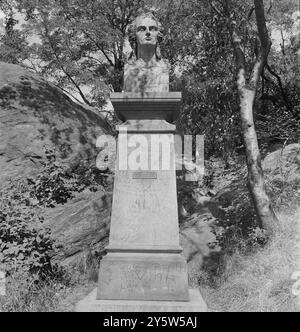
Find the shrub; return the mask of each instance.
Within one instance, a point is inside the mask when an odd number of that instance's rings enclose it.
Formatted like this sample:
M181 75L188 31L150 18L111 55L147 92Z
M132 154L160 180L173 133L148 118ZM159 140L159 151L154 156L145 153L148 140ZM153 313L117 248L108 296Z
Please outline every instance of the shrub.
M41 277L49 274L52 270L50 260L51 254L55 248L53 240L51 238L49 229L42 227L43 218L40 213L35 200L30 197L29 187L23 182L14 182L0 192L0 264L4 266L5 270L10 272L15 271L20 269L25 272L29 272Z
M47 207L53 207L58 204L65 204L70 198L74 197L76 192L81 192L86 189L93 191L101 190L108 185L107 179L109 178L108 172L104 172L97 169L94 161L85 160L71 166L66 167L56 159L55 151L47 148L45 152L47 159L42 170L35 179L29 179L32 189L31 188L32 194L38 201L39 205Z
M91 161L83 161L70 167L66 167L56 159L56 152L46 147L46 160L43 167L36 176L25 179L16 179L11 182L0 190L0 263L6 271L11 272L21 270L35 275L36 279L51 277L57 272L51 263L51 258L57 248L51 236L50 229L45 228L42 224L44 220L43 213L44 208L50 208L54 207L58 204L64 204L78 192L88 189L92 191L102 190L109 185L109 174L106 172L101 172Z

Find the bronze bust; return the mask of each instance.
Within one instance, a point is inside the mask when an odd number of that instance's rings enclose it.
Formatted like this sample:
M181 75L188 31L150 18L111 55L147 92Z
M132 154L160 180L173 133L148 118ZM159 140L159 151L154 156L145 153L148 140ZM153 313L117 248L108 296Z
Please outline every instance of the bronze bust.
M123 92L169 92L169 71L170 67L168 61L161 57L159 42L162 40L162 34L163 30L161 25L152 13L143 13L136 18L130 26L128 30L129 41L133 50L124 69L124 83Z

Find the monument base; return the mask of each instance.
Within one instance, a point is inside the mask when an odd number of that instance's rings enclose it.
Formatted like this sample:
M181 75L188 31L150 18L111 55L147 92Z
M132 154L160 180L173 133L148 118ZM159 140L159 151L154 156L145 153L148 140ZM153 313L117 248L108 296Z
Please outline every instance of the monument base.
M186 302L174 301L143 301L121 300L96 300L97 293L97 289L94 289L90 294L76 305L75 312L207 312L207 307L198 289L190 289L189 292L190 301Z
M101 260L100 267L97 300L115 300L146 301L189 301L187 270L187 263L183 256L179 254L161 253L109 253Z

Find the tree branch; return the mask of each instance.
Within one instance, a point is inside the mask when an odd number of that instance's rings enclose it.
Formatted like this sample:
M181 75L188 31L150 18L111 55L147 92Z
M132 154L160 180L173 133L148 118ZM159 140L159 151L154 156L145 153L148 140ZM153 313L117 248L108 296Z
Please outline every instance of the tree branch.
M91 103L87 100L79 86L67 71L64 67L61 62L61 60L57 54L50 35L49 32L46 20L46 16L44 16L44 20L43 22L45 30L45 34L46 36L53 53L55 57L57 62L61 69L72 83L73 83L82 98L87 105L91 106Z
M223 13L219 10L213 0L212 2L211 0L210 4L213 10L221 17L223 16Z
M57 84L53 83L52 84L54 85L59 89L65 93L66 94L73 98L79 103L81 104L82 102L72 94L68 91Z
M227 22L227 26L229 30L233 47L238 68L238 86L239 92L246 84L246 76L245 55L243 50L242 43L241 39L237 31L236 21L232 19L232 15L230 15L229 6L229 0L226 0L224 9Z
M255 9L254 5L250 10L248 16L248 21L249 21Z
M270 0L270 3L269 8L267 12L268 16L269 15L273 6L273 0Z
M92 39L91 35L86 32L86 30L82 29L80 29L81 32L96 45L97 48L102 52L106 59L112 67L114 64L107 54L104 50L102 46L93 38ZM72 17L75 22L76 22L76 18L69 12L64 12L64 14L67 20L71 22L70 16Z
M92 41L103 54L111 66L114 66L114 64L107 54L106 51L104 51L103 47L95 40L84 30L81 30L86 36L87 37Z
M270 38L269 40L268 30L267 30L265 17L263 0L254 0L255 9L256 21L257 23L258 33L261 44L263 50L268 50L268 49L271 45Z
M252 90L256 90L259 79L262 73L263 68L266 64L268 55L271 47L271 41L270 41L266 25L265 17L263 0L254 0L256 20L257 24L258 31L258 35L260 42L260 47L253 69L250 78L249 86Z
M83 100L87 105L92 106L92 105L86 98L79 86L67 71L65 71L63 67L61 67L64 72L69 79L74 85L78 91L80 95Z
M294 116L299 117L298 112L293 112L292 108L291 107L287 96L284 90L280 76L267 64L266 67L270 74L274 76L277 80L282 97L286 105L288 111L290 111Z
M282 28L280 29L281 35L282 43L280 43L281 48L283 56L284 54L285 56L285 41Z

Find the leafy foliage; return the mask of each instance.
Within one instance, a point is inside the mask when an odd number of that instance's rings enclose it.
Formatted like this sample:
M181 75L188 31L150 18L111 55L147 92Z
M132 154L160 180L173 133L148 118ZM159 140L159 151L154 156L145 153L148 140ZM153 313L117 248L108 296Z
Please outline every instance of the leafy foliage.
M138 9L143 4L143 0L126 1L106 1L108 0L82 2L75 0L66 2L58 0L53 1L45 0L40 1L24 0L18 0L13 2L12 6L16 8L26 16L26 22L22 34L27 37L32 37L34 41L27 49L31 60L31 67L61 87L67 89L71 92L79 94L86 104L101 107L111 90L120 91L122 83L122 74L124 63L123 45L127 27Z
M22 270L34 275L38 278L43 278L57 273L57 268L51 264L51 258L58 249L51 237L50 230L43 226L43 208L48 207L53 207L59 204L64 204L77 193L85 190L89 190L93 191L102 190L110 184L106 172L100 172L97 168L92 166L88 161L66 168L58 162L56 160L54 151L48 149L46 152L47 159L39 174L34 178L13 181L6 187L1 189L0 196L0 262L7 271Z
M3 35L0 34L0 60L4 62L12 63L17 64L28 58L28 48L27 50L28 44L26 38L22 32L14 28L18 21L14 19L12 15L9 15L5 21L5 27Z
M32 193L40 206L53 207L58 204L64 204L77 193L81 192L86 189L93 191L102 190L109 185L109 181L110 175L105 171L100 171L92 161L85 160L66 168L65 166L56 160L56 155L54 150L47 150L45 152L47 161L44 165L43 171L34 179L29 179L31 186Z
M52 268L50 260L51 253L55 248L48 229L41 227L41 223L43 222L43 218L30 194L28 185L24 182L16 182L1 190L0 197L0 246L1 250L0 255L0 264L4 266L5 270L10 272L21 269L22 271L32 273L38 277L42 277L52 273Z

